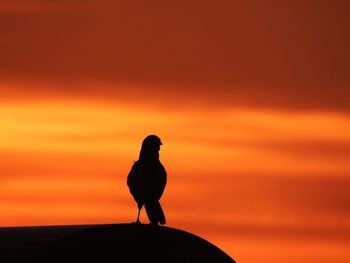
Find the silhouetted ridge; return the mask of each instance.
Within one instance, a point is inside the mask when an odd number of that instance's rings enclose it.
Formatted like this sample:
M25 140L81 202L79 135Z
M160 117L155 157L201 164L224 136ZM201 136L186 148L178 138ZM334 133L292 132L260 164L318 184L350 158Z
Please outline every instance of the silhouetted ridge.
M112 262L200 262L231 263L235 262L229 256L212 244L201 238L187 232L171 228L148 225L128 224L122 224L118 225L102 225L76 231L52 243L38 251L29 262L85 262Z

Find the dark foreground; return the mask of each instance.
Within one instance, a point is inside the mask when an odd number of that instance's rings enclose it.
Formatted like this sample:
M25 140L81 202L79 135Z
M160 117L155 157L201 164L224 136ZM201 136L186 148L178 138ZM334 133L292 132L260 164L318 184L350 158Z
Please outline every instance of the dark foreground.
M0 261L4 263L11 262L91 262L194 262L234 263L235 261L217 247L201 238L190 233L175 229L166 227L160 227L148 225L124 224L109 225L71 226L31 227L0 228Z

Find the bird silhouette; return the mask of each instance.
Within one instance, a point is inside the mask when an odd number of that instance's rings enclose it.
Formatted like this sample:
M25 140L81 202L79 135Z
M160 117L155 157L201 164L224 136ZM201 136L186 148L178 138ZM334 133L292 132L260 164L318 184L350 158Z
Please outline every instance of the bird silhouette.
M165 169L159 159L159 154L160 146L162 143L159 137L155 135L149 135L143 140L140 152L139 158L133 165L127 177L127 185L138 206L138 213L136 223L140 223L140 213L144 205L149 220L151 224L159 225L158 223L164 225L166 222L165 216L159 201L164 191L167 180L167 174Z

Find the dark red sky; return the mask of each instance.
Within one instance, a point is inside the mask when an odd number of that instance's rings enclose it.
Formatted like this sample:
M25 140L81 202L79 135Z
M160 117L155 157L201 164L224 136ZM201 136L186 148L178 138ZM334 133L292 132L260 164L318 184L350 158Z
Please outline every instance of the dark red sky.
M131 1L109 1L103 0L83 1L28 1L11 0L0 2L0 76L3 83L21 82L27 83L20 89L33 89L39 81L59 85L55 93L102 94L118 98L128 95L152 97L159 92L163 95L164 103L178 97L184 102L205 101L210 104L308 109L349 109L350 85L350 31L350 1ZM89 88L80 83L97 83ZM98 83L109 83L108 88Z

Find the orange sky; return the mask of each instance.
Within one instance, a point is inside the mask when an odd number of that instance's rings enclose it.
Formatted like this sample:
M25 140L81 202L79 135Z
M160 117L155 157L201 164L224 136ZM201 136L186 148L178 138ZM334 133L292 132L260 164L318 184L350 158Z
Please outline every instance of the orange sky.
M162 138L161 159L169 174L168 184L162 201L170 226L190 231L216 244L238 261L247 262L349 262L348 250L350 239L350 210L349 201L350 171L349 60L349 30L345 27L350 9L347 1L267 1L219 1L214 4L206 1L162 2L86 1L83 6L77 1L14 1L0 2L0 226L132 222L136 214L136 208L126 186L126 176L133 162L137 159L142 139L149 134L157 134Z

